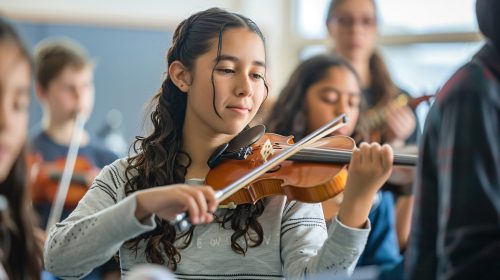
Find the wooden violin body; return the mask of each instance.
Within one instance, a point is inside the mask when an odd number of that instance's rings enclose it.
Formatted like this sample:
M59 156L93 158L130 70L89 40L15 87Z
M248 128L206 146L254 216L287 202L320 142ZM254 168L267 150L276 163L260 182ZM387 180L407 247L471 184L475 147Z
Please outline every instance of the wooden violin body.
M35 203L46 202L53 203L57 191L58 185L61 179L66 158L62 158L52 162L47 162L38 154L34 154L29 156L28 160L29 168L31 175L31 197ZM71 181L65 201L64 206L67 208L72 208L76 207L81 198L84 196L88 189L91 181L89 179L96 175L98 171L91 162L90 162L84 157L78 155L75 164L74 171L71 178Z
M343 191L347 177L347 164L335 164L300 160L300 157L292 158L281 163L243 188L220 204L238 204L254 203L264 197L275 195L286 195L289 200L295 200L313 203L325 201ZM206 183L216 190L222 189L263 163L261 152L266 140L270 140L275 156L293 143L293 138L270 133L266 133L263 137L252 146L253 153L244 160L227 160L210 170L206 178ZM313 147L324 149L351 151L355 145L354 140L344 136L335 136L322 139L315 143Z

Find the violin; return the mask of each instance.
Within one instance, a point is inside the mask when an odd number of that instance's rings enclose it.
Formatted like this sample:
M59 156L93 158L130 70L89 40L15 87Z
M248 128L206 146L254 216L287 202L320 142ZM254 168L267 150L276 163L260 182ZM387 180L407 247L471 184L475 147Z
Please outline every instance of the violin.
M45 162L40 154L33 154L28 156L28 161L31 180L31 196L34 203L47 202L53 203L57 191L58 185L61 180L66 160L66 158L61 158L52 162ZM64 204L64 208L75 208L80 200L85 194L90 186L91 180L100 171L86 158L81 156L77 156L67 195Z
M354 140L346 136L336 136L324 137L346 123L348 118L342 115L296 143L293 143L293 136L282 136L277 134L265 133L251 145L251 149L247 149L242 158L234 159L225 159L209 170L205 183L216 190L216 198L223 207L233 208L241 204L253 204L264 197L276 195L285 195L288 199L311 203L323 202L335 196L343 191L347 178L347 167L352 155L352 150L355 146ZM394 164L415 165L417 161L416 156L406 155L394 155ZM186 213L177 216L171 223L181 230L185 229L190 225L186 220ZM220 151L216 151L220 158Z
M242 204L253 204L264 197L276 195L285 195L290 200L296 200L309 203L315 203L322 202L334 197L343 191L347 178L347 168L351 158L352 150L355 146L355 140L349 137L340 135L323 138L310 147L304 148L289 158L256 179L225 200L220 203L231 207ZM242 160L225 160L210 170L206 178L206 184L217 190L223 189L269 159L279 154L293 145L293 136L283 136L271 133L265 133L257 142L252 145L252 153ZM417 156L394 154L394 165L416 165ZM267 159L265 155L270 155Z

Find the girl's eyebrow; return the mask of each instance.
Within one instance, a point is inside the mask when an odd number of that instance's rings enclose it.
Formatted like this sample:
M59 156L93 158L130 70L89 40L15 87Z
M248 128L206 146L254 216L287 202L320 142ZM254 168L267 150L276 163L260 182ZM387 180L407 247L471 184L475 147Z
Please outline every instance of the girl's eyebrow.
M220 61L224 60L228 60L234 62L239 62L240 60L240 59L234 56L228 55L220 55L219 60ZM265 63L262 61L255 60L254 62L253 60L253 64L257 66L266 67ZM216 62L217 62L217 58L213 60Z

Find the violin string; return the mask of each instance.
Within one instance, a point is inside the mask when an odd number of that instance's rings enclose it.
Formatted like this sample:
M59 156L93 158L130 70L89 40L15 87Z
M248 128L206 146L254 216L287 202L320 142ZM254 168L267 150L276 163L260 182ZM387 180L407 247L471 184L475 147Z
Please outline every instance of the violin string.
M324 162L339 162L337 161L345 162L349 162L352 155L352 151L343 151L313 148L305 148L298 152L293 158L305 160L308 158ZM395 164L413 164L417 158L415 156L407 155L400 155L396 154L393 158Z

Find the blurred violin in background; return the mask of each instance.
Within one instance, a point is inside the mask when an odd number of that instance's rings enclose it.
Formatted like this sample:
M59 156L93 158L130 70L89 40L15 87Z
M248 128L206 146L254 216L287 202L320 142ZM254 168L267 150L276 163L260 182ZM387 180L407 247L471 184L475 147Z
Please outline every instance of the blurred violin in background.
M31 196L34 203L48 202L53 203L59 183L61 180L66 160L65 156L50 162L44 161L40 154L33 154L28 157L28 163L30 172L31 190ZM75 208L80 200L86 193L96 175L101 171L95 167L88 159L82 156L77 156L66 199L64 204L64 208Z
M358 140L381 142L385 142L391 137L387 137L388 130L386 123L388 117L393 114L397 114L406 107L414 110L423 102L429 102L435 95L423 95L419 97L413 98L403 94L399 94L397 97L386 104L379 104L367 110L360 116L356 130L357 134L355 138Z

